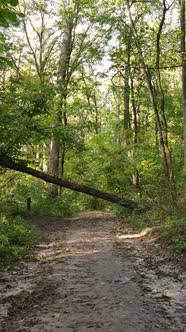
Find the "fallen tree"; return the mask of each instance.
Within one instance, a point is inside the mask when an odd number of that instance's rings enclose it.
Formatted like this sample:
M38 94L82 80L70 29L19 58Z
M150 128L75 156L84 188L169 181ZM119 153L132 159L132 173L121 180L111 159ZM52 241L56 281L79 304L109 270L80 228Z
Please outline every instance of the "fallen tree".
M3 168L7 168L20 172L28 174L49 183L52 183L57 185L63 187L79 192L99 198L110 202L115 203L123 207L125 207L129 209L135 209L143 211L146 210L146 207L140 205L136 202L132 200L122 199L124 198L119 197L116 195L101 191L89 186L83 185L70 181L58 178L45 173L34 169L27 166L22 162L18 161L16 161L7 156L4 155L0 157L0 164Z

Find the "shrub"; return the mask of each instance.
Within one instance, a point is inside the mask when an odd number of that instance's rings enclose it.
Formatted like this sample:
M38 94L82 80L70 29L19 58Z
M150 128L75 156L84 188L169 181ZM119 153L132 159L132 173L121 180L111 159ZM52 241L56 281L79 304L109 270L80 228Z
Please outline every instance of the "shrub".
M0 216L0 270L6 269L9 267L20 258L30 250L36 242L37 238L36 234L33 228L32 228L23 220L19 217L12 218L4 216Z
M181 252L186 251L186 218L184 217L170 216L172 217L168 217L164 226L162 233L163 238L168 242L174 245L177 251Z

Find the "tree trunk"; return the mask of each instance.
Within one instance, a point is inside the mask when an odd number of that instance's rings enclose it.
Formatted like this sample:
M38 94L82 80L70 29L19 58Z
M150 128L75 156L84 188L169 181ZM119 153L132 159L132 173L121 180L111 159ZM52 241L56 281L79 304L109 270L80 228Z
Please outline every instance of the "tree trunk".
M129 83L130 75L130 54L131 48L129 43L127 46L127 63L125 64L124 83L124 140L127 147L130 143L130 132L129 134L130 126L130 87Z
M64 27L63 38L61 48L59 68L59 73L58 84L60 97L59 108L57 115L57 121L56 125L63 126L63 128L67 128L67 115L66 111L67 95L67 91L68 85L70 78L69 66L70 62L70 58L72 50L72 31L73 27L72 23L70 19L66 18L66 26ZM64 173L65 156L66 150L65 146L65 142L60 143L58 140L53 139L51 143L50 156L50 173L54 176L58 176L62 177ZM49 184L49 193L54 197L61 193L61 187L59 188L54 184Z
M173 200L175 200L175 185L173 177L172 165L171 156L171 152L168 143L167 131L167 127L164 109L164 98L163 91L161 85L161 79L159 66L160 52L160 40L161 34L165 19L166 6L164 1L163 14L160 23L157 35L156 53L157 51L156 60L156 79L158 87L156 92L154 90L149 69L146 64L136 28L134 22L131 12L131 8L129 4L129 0L127 0L127 5L128 13L132 29L134 39L138 52L146 81L150 99L154 113L157 126L161 154L162 156L162 162L164 171L165 179L166 186L170 189L172 196ZM160 98L160 104L157 103Z
M52 176L56 176L58 177L59 159L59 143L55 140L54 139L51 141L50 150L50 161L49 172ZM53 197L56 197L58 194L58 188L55 184L51 183L50 182L48 189L49 194Z
M77 183L58 178L37 170L30 168L23 164L19 162L15 161L8 157L4 155L2 155L0 161L0 165L5 168L9 168L13 170L28 174L40 179L44 180L46 182L54 184L58 186L64 187L75 191L87 194L91 196L106 200L119 205L133 210L134 209L144 211L148 208L143 207L134 201L124 199L112 194L105 192L100 191L94 188L83 185L77 184Z
M49 146L48 148L47 144L43 144L43 152L42 167L42 171L47 172L48 172L48 168L47 155L47 150L49 150Z
M97 135L99 132L99 120L98 113L99 115L98 107L97 103L96 90L95 90L92 97L93 99L95 114L95 134Z
M117 122L116 133L116 142L119 148L119 151L121 151L121 143L120 126L121 109L121 92L122 86L121 73L121 69L119 65L118 71L118 75L117 90L116 99L117 97L116 110L116 118Z
M186 35L186 31L185 24L186 26L185 13L185 0L181 0L181 19L180 17L181 25L181 34L182 32L181 39L181 45L182 63L182 79L183 97L183 107L184 125L184 166L185 184L186 184L186 44L185 39ZM186 190L186 185L185 187Z
M132 120L133 130L133 146L134 144L133 151L133 159L135 159L136 152L138 141L138 135L140 126L139 107L137 107L135 98L134 87L134 82L132 76L131 78L131 98L132 110L132 114L133 122ZM140 180L140 175L138 170L136 168L132 176L132 181L133 185L137 188L139 188Z

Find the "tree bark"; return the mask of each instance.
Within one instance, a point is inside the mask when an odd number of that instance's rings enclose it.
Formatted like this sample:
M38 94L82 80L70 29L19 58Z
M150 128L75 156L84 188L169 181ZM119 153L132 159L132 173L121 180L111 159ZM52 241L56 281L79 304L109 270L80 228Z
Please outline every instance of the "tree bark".
M72 20L68 18L63 18L66 20L64 29L60 55L59 72L58 84L60 96L59 109L57 113L56 122L56 126L63 126L63 128L67 128L67 115L66 111L67 97L67 91L68 85L70 78L70 73L69 68L70 64L70 60L72 49L72 36L73 24ZM50 154L50 173L55 176L63 177L64 172L65 156L66 149L65 146L65 142L60 143L58 139L53 139L51 143ZM61 194L61 187L59 188L54 184L50 184L48 189L51 196L55 197L59 194Z
M184 125L184 166L185 184L186 182L186 44L185 40L186 36L186 31L185 24L186 26L185 13L185 0L181 0L180 2L181 8L181 15L180 19L181 25L181 34L182 32L181 39L181 45L182 63L182 82L183 100L183 107Z
M56 140L52 139L50 146L50 163L49 170L50 174L54 176L58 176L59 160L59 144ZM55 184L51 183L50 182L48 189L49 194L53 197L56 197L58 194L58 188Z
M8 157L4 155L2 155L0 161L0 166L4 167L5 168L9 168L16 171L28 174L45 181L46 182L54 184L58 186L64 187L75 191L87 194L91 196L106 200L124 207L128 208L128 209L145 211L147 208L138 204L137 202L131 200L127 200L120 197L116 195L101 191L91 187L85 185L81 185L71 181L64 180L37 170L31 168L18 161L15 161Z
M116 99L117 97L116 108L116 118L117 122L116 135L116 142L119 148L119 151L121 151L121 143L120 126L121 108L121 101L122 103L121 96L122 83L121 72L121 66L119 66L118 71L118 75L117 90Z
M124 140L127 147L130 143L130 136L129 132L130 128L130 86L129 82L130 78L130 65L131 47L129 42L127 45L127 63L125 64L124 83Z
M137 107L135 97L134 86L134 82L132 76L131 79L131 88L130 86L131 92L131 99L132 111L132 115L133 139L133 149L132 153L133 155L133 159L135 159L136 152L137 148L138 141L138 137L140 125L140 120L139 113L140 115L139 107ZM139 188L140 180L140 175L138 170L136 169L132 176L132 181L133 185L137 188Z

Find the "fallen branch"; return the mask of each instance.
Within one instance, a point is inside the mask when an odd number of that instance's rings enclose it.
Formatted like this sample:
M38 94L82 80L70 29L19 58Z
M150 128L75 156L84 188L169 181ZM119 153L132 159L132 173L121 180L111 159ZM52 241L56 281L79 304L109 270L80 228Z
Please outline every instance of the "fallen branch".
M135 209L143 211L145 211L147 208L138 204L138 203L134 201L121 198L116 195L101 191L91 187L85 185L81 185L74 182L58 178L37 170L28 167L19 161L15 161L12 159L6 156L1 156L0 161L0 166L14 170L20 172L28 174L45 181L46 182L55 184L59 186L63 187L92 196L112 202L124 207L131 209Z

